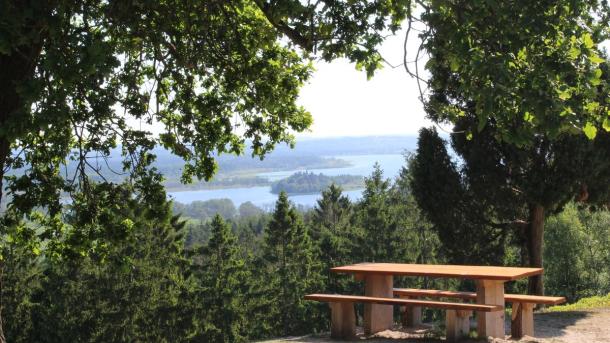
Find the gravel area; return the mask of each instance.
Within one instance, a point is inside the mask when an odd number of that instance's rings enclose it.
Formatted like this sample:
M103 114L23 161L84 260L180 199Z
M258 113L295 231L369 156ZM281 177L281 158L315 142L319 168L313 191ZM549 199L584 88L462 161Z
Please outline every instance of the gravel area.
M516 342L543 343L578 343L582 342L593 343L610 343L610 309L595 309L597 310L583 311L543 313L535 313L535 337L525 337L520 340L514 340L510 338L510 325L507 325L507 335L505 339L491 339L487 342L500 343ZM392 343L405 342L409 343L424 342L445 342L444 338L438 336L438 331L434 332L430 328L423 328L407 330L399 329L381 332L371 337L366 337L360 334L356 340L368 343ZM266 341L268 343L291 342L296 343L322 343L337 342L329 338L328 335L295 337ZM482 340L466 339L460 342L480 342Z

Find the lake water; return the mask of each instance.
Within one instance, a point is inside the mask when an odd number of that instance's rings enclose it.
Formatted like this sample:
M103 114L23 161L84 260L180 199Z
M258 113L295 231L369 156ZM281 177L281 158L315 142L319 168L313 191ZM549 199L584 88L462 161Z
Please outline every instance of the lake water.
M190 203L194 201L202 201L214 199L227 198L233 201L236 207L245 202L249 201L262 208L271 208L277 199L277 195L272 193L269 186L261 187L235 188L212 190L197 190L191 191L169 192L168 195L175 200L182 203ZM375 162L379 163L383 171L386 178L392 178L396 177L405 162L403 156L399 154L393 155L366 155L332 156L348 161L353 165L342 168L314 169L307 170L316 174L321 173L330 176L335 176L345 174L365 176L369 176L373 169ZM313 207L321 194L306 194L304 195L293 195L289 197L291 201L298 205L309 207ZM288 177L297 171L293 170L258 174L259 176L264 177L272 181ZM361 198L362 194L362 189L343 192L352 200L357 200Z

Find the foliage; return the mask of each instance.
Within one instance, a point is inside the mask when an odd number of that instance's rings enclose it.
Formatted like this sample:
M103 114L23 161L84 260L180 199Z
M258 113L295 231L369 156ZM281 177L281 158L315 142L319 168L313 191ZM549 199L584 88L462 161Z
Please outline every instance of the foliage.
M478 201L479 199L462 175L456 163L450 158L444 141L438 135L435 130L421 129L417 151L411 161L410 167L411 172L410 185L413 195L426 218L433 224L432 228L436 231L442 245L443 252L451 263L464 264L502 264L507 236L507 232L495 227L484 217L486 204Z
M237 210L231 200L226 198L224 199L212 199L204 201L194 201L188 204L182 204L178 202L174 202L174 212L182 215L186 217L195 218L202 220L207 220L212 218L217 214L224 218L228 219L233 217L237 214Z
M578 135L563 135L554 140L542 135L535 137L532 146L518 146L495 139L497 129L490 124L469 139L459 134L451 135L451 146L462 162L459 166L452 162L441 139L434 130L422 129L414 169L413 189L419 204L431 221L443 230L447 249L462 249L464 253L488 252L496 255L484 254L479 256L487 263L496 263L503 260L508 238L521 249L522 264L538 267L543 266L543 247L544 218L549 214L561 211L564 205L572 199L593 204L604 205L610 198L610 144L610 132L600 132L594 140ZM476 121L474 112L466 112L454 128L454 132L473 126ZM529 293L543 293L542 279L534 276L530 280ZM458 237L466 234L470 238L467 244L457 245ZM441 184L437 180L447 180Z
M406 238L398 229L397 218L393 216L391 203L390 188L390 181L383 178L383 172L377 162L370 177L365 178L365 186L362 199L358 205L357 214L355 221L358 227L362 230L359 238L361 241L359 245L361 249L358 253L365 261L376 262L383 262L400 261L404 260L403 252L406 247L403 243Z
M33 328L30 333L21 331L7 331L8 336L38 342L55 342L64 340L67 336L72 340L84 342L115 341L145 341L174 342L183 340L191 329L191 317L185 315L179 301L189 287L184 271L187 264L183 254L182 222L171 214L170 204L163 202L154 207L139 203L136 198L125 198L122 207L112 210L116 220L126 223L129 229L121 241L82 257L61 258L53 259L48 257L40 266L44 272L44 276L37 279L40 283L30 298L35 304L26 320ZM112 233L112 222L107 222L108 227L106 232Z
M201 326L200 333L192 338L196 341L219 342L243 342L247 339L246 325L247 317L246 298L251 277L242 258L236 237L220 215L216 214L211 223L211 237L207 245L200 250L197 259L201 259L201 264L194 267L196 277L198 281L198 288L193 295L201 301L196 303L194 313L197 318L196 323Z
M263 213L262 209L261 209L249 201L248 201L241 204L240 205L238 209L238 213L241 218L246 218L255 217L260 215Z
M270 223L264 233L263 256L262 268L259 270L264 297L264 302L268 305L266 315L269 321L271 332L277 334L284 335L309 332L318 325L325 325L314 320L311 315L313 304L307 302L302 298L308 291L313 290L319 285L319 272L316 264L312 241L300 215L288 200L286 193L280 192Z
M53 249L45 249L38 255L24 245L6 245L4 276L9 282L2 289L5 318L15 318L6 324L7 338L14 342L60 341L69 336L84 342L105 341L176 341L232 342L317 332L328 329L328 306L303 300L303 294L311 292L360 294L363 284L348 276L330 274L327 269L336 265L366 261L371 253L377 261L393 261L419 263L445 263L449 257L441 244L443 238L417 205L412 187L417 155L413 155L395 180L385 180L379 167L367 178L368 188L361 200L352 203L335 184L325 189L314 209L300 214L282 193L273 213L258 212L245 217L235 216L224 220L218 215L205 222L205 239L187 242L188 234L164 197L154 198L159 202L146 201L130 192L104 186L93 193L105 203L115 202L125 205L112 207L102 213L104 220L95 231L102 243L83 256L71 248L59 255L47 256ZM607 292L608 240L608 211L582 208L569 203L565 212L548 218L545 253L547 286L552 294L567 295L573 302L582 297ZM397 286L472 290L472 284L421 278L396 278ZM74 212L67 219L71 225L82 221L78 213ZM439 312L425 311L426 319L438 319ZM574 275L573 283L564 284L565 276Z
M362 177L353 175L327 176L321 173L320 174L316 174L309 172L297 172L284 179L273 182L271 186L271 193L278 194L283 191L289 194L297 194L318 193L332 184L335 184L339 186L353 188L362 186Z
M546 224L547 228L546 232L544 254L546 262L545 267L545 276L546 286L550 294L566 296L571 301L585 297L607 294L610 290L610 214L606 211L592 211L587 208L579 208L573 204L569 204L563 212L549 218Z
M605 296L594 296L580 299L578 302L572 304L552 306L544 310L547 312L554 312L577 311L590 310L598 308L606 308L610 307L610 293Z
M356 263L355 251L357 250L357 232L352 224L354 212L353 206L348 197L342 194L342 189L338 186L332 184L323 191L313 210L311 221L311 234L317 248L322 271L321 276L326 288L330 293L349 294L355 288L353 283L330 272L330 268L347 264Z
M427 113L436 122L460 123L465 111L473 114L474 124L462 129L465 136L474 134L489 126L494 127L494 138L519 147L536 145L536 137L542 135L551 140L559 139L563 134L578 134L593 139L600 130L610 131L607 58L600 45L610 37L607 28L610 13L606 1L591 1L587 0L542 2L536 1L426 1L420 18L428 28L421 36L424 40L423 47L430 55L425 67L430 74L430 93L426 100Z
M3 306L1 310L6 317L13 319L5 322L5 331L8 337L13 337L12 342L20 343L30 342L29 338L33 335L34 326L32 320L30 320L32 312L37 308L36 300L33 295L40 290L41 284L42 269L37 256L29 249L16 245L5 247L3 254L5 261L1 272L5 282L0 290L0 295L3 299Z

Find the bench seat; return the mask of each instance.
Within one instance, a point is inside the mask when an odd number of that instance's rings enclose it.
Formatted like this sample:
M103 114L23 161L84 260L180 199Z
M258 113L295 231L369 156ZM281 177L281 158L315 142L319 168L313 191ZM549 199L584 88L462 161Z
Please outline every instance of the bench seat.
M353 338L355 335L355 320L354 303L376 304L389 305L395 305L421 308L422 307L442 309L447 310L446 321L446 335L448 341L454 341L463 336L468 334L470 329L470 321L473 311L491 312L498 311L503 311L504 307L499 305L475 304L412 299L390 298L349 295L327 294L311 294L305 296L305 300L310 300L330 303L331 311L331 337L336 338Z
M513 338L519 338L525 335L534 336L533 308L535 304L554 305L560 304L566 301L565 297L527 295L515 294L505 294L504 298L506 302L513 303L511 322L511 334ZM446 291L442 290L418 289L395 288L392 294L411 300L422 297L435 298L454 298L466 300L476 300L477 296L475 292ZM405 325L409 326L417 324L421 317L421 307L410 306L405 309L403 317L403 321Z
M419 297L444 298L455 298L471 300L476 300L476 292L445 291L441 290L417 289L394 288L393 293L400 296ZM545 296L524 295L518 294L505 294L504 297L506 302L515 303L513 302L524 303L529 303L551 305L555 305L563 303L566 301L565 297Z

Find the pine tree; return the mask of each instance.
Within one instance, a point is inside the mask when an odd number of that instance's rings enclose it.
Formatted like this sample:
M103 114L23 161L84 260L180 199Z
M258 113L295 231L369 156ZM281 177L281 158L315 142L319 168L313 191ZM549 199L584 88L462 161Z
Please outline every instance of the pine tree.
M437 262L437 251L439 243L436 233L432 230L432 226L426 219L419 208L413 194L410 183L412 178L410 167L413 161L412 156L407 156L406 161L406 166L401 169L397 178L391 189L391 193L394 212L394 217L397 219L402 238L402 242L406 245L405 254L406 252L405 261L410 263L429 264Z
M111 203L101 203L105 209L100 215L98 230L105 243L86 256L79 258L53 258L47 256L42 287L33 297L38 304L32 314L34 329L29 341L46 342L70 341L89 342L120 342L135 341L180 342L191 329L191 317L183 313L185 295L188 291L186 271L188 267L183 250L184 240L182 234L184 222L172 214L170 203L166 201L164 192L156 199L146 199L136 196L122 186L102 185L92 186L92 192ZM77 211L68 220L75 225L81 222L83 213ZM115 236L122 237L117 241L113 240ZM73 253L67 252L61 256L68 256ZM121 203L120 207L111 204ZM75 202L75 208L81 205Z
M301 216L289 201L285 192L280 192L272 218L264 233L263 260L260 278L261 287L265 289L266 311L270 330L275 334L285 335L311 332L314 327L321 324L314 318L317 306L305 302L303 297L307 292L320 286L312 243L307 229L302 220Z
M392 204L390 190L391 182L383 177L383 172L377 162L370 177L365 178L365 187L362 198L358 205L356 222L361 227L362 231L360 234L360 260L374 262L389 262L393 261L402 262L403 257L401 252L404 248L401 243L402 239L398 230L398 223L392 213Z
M224 343L241 342L247 340L246 323L246 301L250 278L239 248L236 237L231 230L230 226L217 213L211 223L211 237L208 243L202 250L201 258L202 262L196 273L200 282L199 294L202 301L200 311L204 320L199 338L203 339L208 342L220 342Z
M348 279L339 277L335 274L330 272L330 268L345 264L349 264L353 262L353 252L356 248L354 238L354 231L351 223L353 211L352 205L348 197L342 194L341 188L332 183L327 189L322 192L322 197L318 200L313 212L311 221L312 237L317 247L323 275L326 291L332 293L340 293L346 290Z

